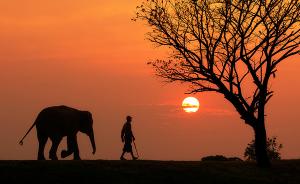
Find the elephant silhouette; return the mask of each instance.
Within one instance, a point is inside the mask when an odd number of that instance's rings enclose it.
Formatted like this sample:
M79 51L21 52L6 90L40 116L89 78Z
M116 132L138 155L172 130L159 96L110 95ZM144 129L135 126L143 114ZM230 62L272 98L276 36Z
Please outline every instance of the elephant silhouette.
M63 137L67 136L67 150L63 150L61 153L61 157L64 158L74 153L74 160L80 160L79 150L77 140L77 134L79 131L88 135L93 149L93 155L96 151L95 139L94 141L93 121L92 114L87 111L83 111L62 105L63 106L56 106L48 107L42 110L38 115L35 121L24 136L18 144L23 145L23 139L27 136L34 126L36 126L38 142L39 142L38 151L38 160L45 160L44 152L45 145L49 137L52 142L52 146L49 153L49 158L52 160L57 160L57 149Z

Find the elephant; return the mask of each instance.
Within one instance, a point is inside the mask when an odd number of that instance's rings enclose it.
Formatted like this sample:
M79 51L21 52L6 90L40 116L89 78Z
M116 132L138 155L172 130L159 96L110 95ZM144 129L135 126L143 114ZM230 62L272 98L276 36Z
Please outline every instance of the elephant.
M58 158L56 153L59 145L63 137L67 136L67 150L63 150L61 153L61 157L64 158L74 153L74 160L80 160L79 150L77 140L77 134L79 131L88 135L89 136L93 151L92 153L95 154L96 148L94 137L93 122L92 114L88 111L83 111L73 108L66 106L62 105L60 106L56 106L48 107L42 110L38 115L35 121L24 136L18 144L23 145L23 141L24 139L32 129L35 125L36 126L38 142L38 160L45 160L44 152L45 145L49 137L52 142L52 146L49 153L49 158L52 160L57 160Z

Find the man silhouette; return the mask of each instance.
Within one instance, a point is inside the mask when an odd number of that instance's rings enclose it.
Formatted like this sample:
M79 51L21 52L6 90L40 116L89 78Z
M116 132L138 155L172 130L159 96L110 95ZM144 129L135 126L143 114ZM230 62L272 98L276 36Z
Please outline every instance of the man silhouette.
M131 126L132 118L131 116L128 116L127 115L125 124L123 126L121 133L121 139L124 144L122 155L121 154L120 160L127 160L124 158L124 154L127 152L131 154L133 160L135 160L138 158L136 157L135 157L132 150L132 146L131 144L135 139L135 138L132 132Z

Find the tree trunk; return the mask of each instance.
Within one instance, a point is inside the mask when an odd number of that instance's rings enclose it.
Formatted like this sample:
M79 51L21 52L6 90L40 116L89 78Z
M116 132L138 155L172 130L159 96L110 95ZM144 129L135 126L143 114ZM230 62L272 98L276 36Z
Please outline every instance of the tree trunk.
M260 167L269 167L271 166L269 158L267 154L267 137L266 133L264 117L260 118L259 118L254 127L255 139L255 150L257 165Z

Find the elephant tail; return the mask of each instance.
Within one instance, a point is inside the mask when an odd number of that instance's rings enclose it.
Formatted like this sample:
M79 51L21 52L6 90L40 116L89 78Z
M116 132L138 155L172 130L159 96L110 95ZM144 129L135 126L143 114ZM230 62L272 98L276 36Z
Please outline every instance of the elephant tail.
M29 134L32 129L36 124L36 120L26 133L23 137L19 142L19 143L22 147L23 144L23 141L28 134Z

